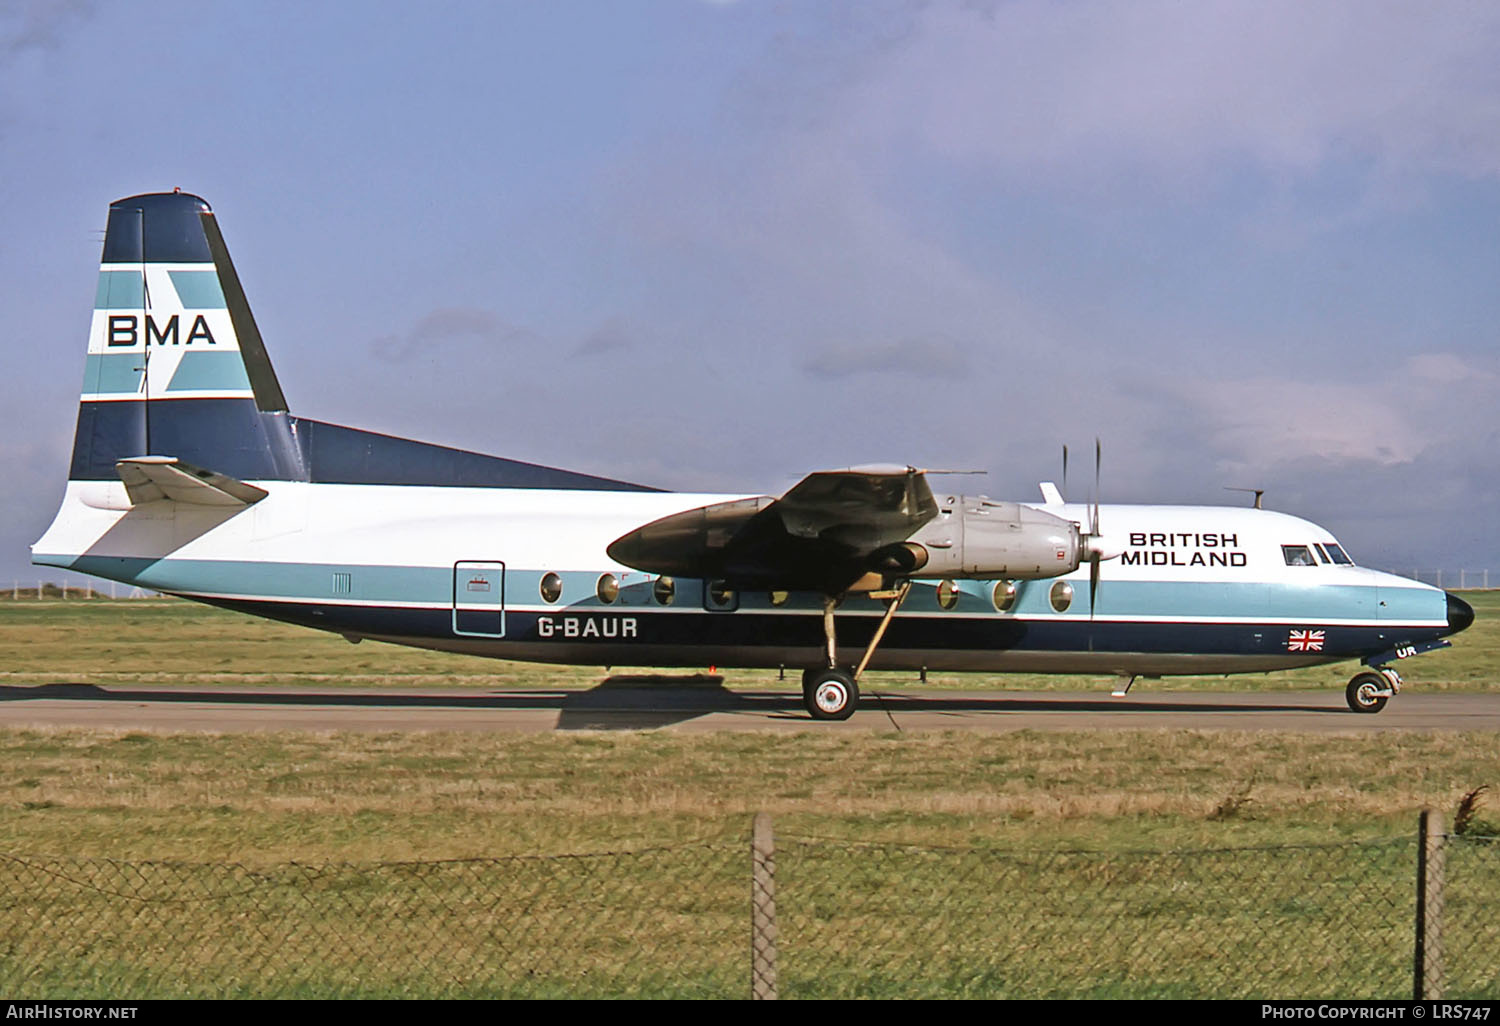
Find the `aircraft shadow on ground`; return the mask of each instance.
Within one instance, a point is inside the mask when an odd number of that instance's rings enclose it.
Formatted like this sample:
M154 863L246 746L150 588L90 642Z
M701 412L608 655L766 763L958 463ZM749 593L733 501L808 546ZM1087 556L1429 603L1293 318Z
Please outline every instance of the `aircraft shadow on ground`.
M533 710L557 710L557 730L632 730L666 726L713 713L734 712L780 719L808 719L798 692L736 691L724 688L722 676L615 675L586 690L538 689L451 695L371 692L184 689L180 690L113 688L75 681L36 685L0 685L0 701L69 700L120 703L188 703L225 706L250 705L301 708ZM1209 702L1187 702L1168 698L1050 697L1037 693L997 692L931 695L867 692L862 709L896 716L920 713L1075 713L1079 714L1246 713L1303 713L1348 715L1344 707L1293 702L1269 703L1220 699Z

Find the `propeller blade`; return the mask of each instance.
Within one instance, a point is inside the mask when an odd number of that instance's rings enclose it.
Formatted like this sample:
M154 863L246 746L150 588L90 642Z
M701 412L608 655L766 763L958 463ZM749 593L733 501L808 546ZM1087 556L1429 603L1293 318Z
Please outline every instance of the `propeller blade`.
M1100 507L1099 500L1101 489L1102 445L1100 439L1096 436L1095 478L1090 516L1090 620L1094 617L1101 572L1100 525Z
M1096 436L1096 469L1091 514L1090 533L1096 537L1099 533L1099 509L1100 477L1102 462L1102 447L1100 441Z
M1090 620L1094 618L1097 594L1100 582L1100 570L1101 560L1097 552L1090 557Z
M1068 448L1065 443L1062 448L1062 494L1066 501L1067 493L1068 455Z

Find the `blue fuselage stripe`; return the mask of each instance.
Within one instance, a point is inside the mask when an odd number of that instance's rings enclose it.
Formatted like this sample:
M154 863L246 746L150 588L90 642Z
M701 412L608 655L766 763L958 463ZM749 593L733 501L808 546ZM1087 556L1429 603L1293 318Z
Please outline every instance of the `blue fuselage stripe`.
M1101 591L1098 617L1056 615L1046 607L1047 581L1025 583L1014 610L1002 614L982 600L986 582L962 582L966 591L955 609L940 609L933 582L920 582L892 624L883 647L910 650L1160 653L1269 657L1288 654L1293 631L1318 630L1315 647L1301 648L1298 661L1354 658L1447 635L1444 593L1431 589L1377 589L1410 617L1397 618L1377 605L1374 587L1328 586L1316 589L1261 583L1109 581ZM454 637L454 568L270 563L173 559L153 560L86 556L64 561L73 569L309 626L355 634L439 641ZM504 570L504 638L493 641L491 654L502 657L517 644L676 646L712 659L715 649L755 647L814 648L822 643L820 605L816 595L796 593L786 606L774 607L765 593L742 593L733 612L705 609L703 582L678 579L672 606L656 604L649 582L626 583L615 602L604 604L594 593L598 574L580 571L562 574L563 593L554 605L540 598L541 570ZM852 596L839 608L838 629L842 645L866 645L883 606L865 596Z

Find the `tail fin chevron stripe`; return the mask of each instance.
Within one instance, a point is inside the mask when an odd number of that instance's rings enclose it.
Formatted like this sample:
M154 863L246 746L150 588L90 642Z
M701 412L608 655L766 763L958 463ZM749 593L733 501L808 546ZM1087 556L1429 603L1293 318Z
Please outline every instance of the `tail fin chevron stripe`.
M253 390L243 365L236 321L227 307L219 275L198 218L208 205L196 196L173 193L146 195L119 201L111 207L90 334L83 400L100 402L150 400L168 391L181 394L191 389L194 398L232 399L253 398ZM197 353L219 354L205 362Z

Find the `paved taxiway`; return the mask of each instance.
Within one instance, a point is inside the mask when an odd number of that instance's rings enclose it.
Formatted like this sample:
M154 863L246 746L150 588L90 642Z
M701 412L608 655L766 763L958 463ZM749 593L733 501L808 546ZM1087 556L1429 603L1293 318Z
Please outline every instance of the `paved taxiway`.
M1395 730L1500 730L1500 694L1408 692L1393 699L1379 715L1355 714L1346 708L1342 691L1251 693L1157 692L1139 688L1123 699L1101 692L940 691L867 692L857 714L844 723L811 722L793 691L731 690L709 684L688 685L613 678L588 691L456 689L418 691L269 688L219 688L69 683L0 686L0 727L78 727L229 732L273 730L356 731L434 730L511 731L670 729L683 730L965 730L1182 728L1320 732Z

